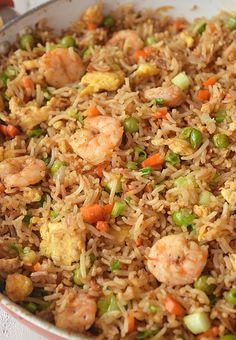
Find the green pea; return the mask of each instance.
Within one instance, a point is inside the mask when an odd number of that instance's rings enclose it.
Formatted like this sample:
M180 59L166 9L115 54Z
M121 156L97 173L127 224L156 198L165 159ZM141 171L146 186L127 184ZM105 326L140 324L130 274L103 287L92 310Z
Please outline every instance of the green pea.
M143 176L146 176L151 174L153 170L153 168L151 167L146 167L144 168L139 170Z
M22 218L22 223L27 226L30 224L30 221L32 217L32 215L25 215L23 219Z
M139 163L143 162L147 157L147 153L139 146L137 144L134 148L134 161L138 162Z
M154 44L157 43L157 39L153 36L150 36L146 38L145 43L146 46L149 46Z
M150 304L148 308L150 312L154 314L160 311L162 309L160 307L154 304Z
M72 36L66 35L68 36L64 36L61 40L60 42L62 46L67 48L71 47L75 47L76 46L76 42L74 38Z
M59 215L59 213L53 210L50 212L50 217L53 219L57 218Z
M191 127L186 127L182 129L180 133L179 137L186 140L189 139L193 128Z
M51 167L51 172L53 176L57 173L60 168L64 165L61 161L57 160L56 159Z
M112 272L117 270L120 269L120 262L117 260L112 262L110 267Z
M226 294L226 301L231 304L234 305L236 305L236 288L233 288L229 290Z
M202 133L198 130L194 128L193 128L190 135L190 143L193 149L198 149L202 143Z
M236 17L234 16L235 17L230 17L228 20L228 27L232 30L236 28Z
M219 338L219 340L236 340L236 335L230 334L226 334L228 335L224 335Z
M83 286L83 284L81 280L81 273L80 268L78 268L74 270L73 273L73 281L76 285L81 286Z
M139 130L138 120L136 118L132 117L129 117L125 119L123 123L124 129L126 132L133 133L138 132Z
M164 105L165 104L165 100L162 98L156 98L155 101L156 104L160 105Z
M227 148L229 144L229 139L227 135L219 133L219 134L214 135L212 139L213 143L216 148Z
M29 50L33 48L35 45L35 43L34 38L32 34L25 34L20 37L20 45L21 49L25 50Z
M180 209L182 210L177 211L172 214L172 219L174 223L178 226L190 226L193 222L195 218L195 215L191 213L185 209Z
M180 156L172 151L169 151L165 157L165 161L168 163L172 165L179 165L180 163Z
M106 15L108 16L105 16L102 22L102 25L108 28L112 28L111 27L115 26L116 22L115 18L110 15Z
M5 73L8 78L12 78L16 76L17 74L17 72L15 68L11 65L9 65L6 70Z
M221 123L226 119L227 115L226 111L218 111L217 113L216 111L216 115L215 119L216 123Z
M137 163L135 162L129 161L126 163L126 167L130 170L136 170L137 168Z
M194 288L198 289L204 292L208 295L211 295L214 291L216 287L216 285L212 284L208 284L208 280L212 277L207 275L202 275L196 280L194 284Z

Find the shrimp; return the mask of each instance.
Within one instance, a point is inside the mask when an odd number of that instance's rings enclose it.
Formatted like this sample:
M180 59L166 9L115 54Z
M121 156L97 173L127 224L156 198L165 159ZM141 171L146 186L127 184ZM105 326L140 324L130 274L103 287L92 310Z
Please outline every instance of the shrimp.
M95 165L103 162L111 157L114 148L120 144L122 138L123 130L121 126L120 122L117 118L105 116L96 116L94 117L87 117L84 122L84 128L76 132L71 136L70 140L70 144L75 153L88 162Z
M200 275L206 264L208 255L208 251L207 247L203 245L201 246L193 241L187 240L183 233L176 235L169 235L162 238L155 243L150 250L147 263L148 269L156 278L159 281L172 286L190 284L194 282Z
M136 50L141 49L144 47L144 43L142 39L141 39L136 31L130 30L122 30L113 34L112 38L108 41L108 45L116 46L121 49L123 49L125 53L129 54L133 54Z
M0 163L0 178L3 182L5 186L9 188L14 187L26 187L37 183L43 179L45 175L46 171L46 166L43 161L30 156L21 156L23 157L10 158L5 160Z
M43 55L40 61L40 67L43 74L48 84L57 88L63 87L64 85L72 83L80 80L85 71L85 68L81 59L79 55L71 48L57 48L48 52Z
M185 95L183 91L175 85L171 85L167 87L159 87L145 90L144 93L144 97L148 100L152 100L158 98L162 98L167 106L173 107L181 105L184 101L185 99Z
M58 307L56 307L55 318L55 322L57 327L70 331L75 332L83 332L91 327L95 320L96 309L97 309L95 300L87 294L83 292L79 292L73 289L67 289L61 298L59 302Z

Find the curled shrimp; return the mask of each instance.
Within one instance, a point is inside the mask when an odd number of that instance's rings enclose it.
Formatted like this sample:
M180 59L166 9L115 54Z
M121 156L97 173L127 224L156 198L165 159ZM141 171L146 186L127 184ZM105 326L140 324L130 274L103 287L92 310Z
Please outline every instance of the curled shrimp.
M45 163L41 160L28 156L21 156L23 157L10 158L5 160L0 163L0 178L3 182L6 187L26 187L30 185L36 184L44 178L46 171L46 167Z
M80 80L85 71L85 68L79 54L74 51L73 48L57 48L44 54L41 59L40 62L41 69L48 84L57 88L63 87L64 85L72 83Z
M123 132L120 122L117 118L105 116L96 116L94 117L87 117L84 122L84 129L81 129L71 136L70 140L70 144L75 152L82 158L88 162L94 164L98 164L103 162L111 157L114 148L120 144Z
M183 91L175 85L171 85L167 87L160 87L148 89L144 91L144 97L148 100L152 100L158 98L162 98L167 106L173 107L181 105L184 101L185 99L185 95Z
M147 263L149 271L155 276L158 281L174 286L175 285L184 285L193 283L200 275L206 264L208 253L207 247L198 245L196 242L187 240L184 234L169 235L162 238L155 243L150 250Z
M56 308L55 317L55 322L57 327L70 331L75 332L82 332L90 328L95 321L96 307L96 303L94 299L87 294L83 292L77 292L73 289L67 289L63 295L60 300L60 305Z
M125 53L129 54L133 54L136 50L141 49L144 47L144 43L142 39L141 39L136 31L130 30L121 30L115 33L114 33L112 37L108 42L109 45L116 46L124 50Z

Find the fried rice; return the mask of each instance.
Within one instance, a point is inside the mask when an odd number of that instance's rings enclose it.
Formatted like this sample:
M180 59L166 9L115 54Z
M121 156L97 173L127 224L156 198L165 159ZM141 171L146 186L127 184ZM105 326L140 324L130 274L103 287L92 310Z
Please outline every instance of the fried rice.
M206 338L235 339L236 329L236 232L235 228L236 188L236 94L235 87L236 65L236 18L231 14L223 12L211 19L200 18L189 24L184 18L171 18L165 8L138 12L131 6L124 6L107 15L100 4L89 7L61 36L56 36L46 20L37 23L34 29L25 28L1 58L0 88L1 92L0 200L1 212L0 243L0 285L2 293L32 313L66 330L100 339L202 339Z

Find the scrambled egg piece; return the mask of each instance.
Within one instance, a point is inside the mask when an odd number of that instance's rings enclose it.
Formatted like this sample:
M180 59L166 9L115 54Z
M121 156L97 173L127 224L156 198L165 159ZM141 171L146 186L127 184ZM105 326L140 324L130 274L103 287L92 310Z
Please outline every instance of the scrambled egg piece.
M27 203L36 202L40 201L41 199L42 192L39 190L35 188L31 188L28 190L23 192L23 197L26 199Z
M224 199L230 204L235 205L236 203L236 182L230 181L226 181L225 184L225 188L223 188L221 189L221 193Z
M194 43L194 39L189 35L185 32L181 32L180 35L181 39L183 39L186 43L187 47L191 48L192 47Z
M83 243L82 236L78 229L67 227L60 222L55 223L49 223L42 226L40 230L42 240L40 244L40 254L47 257L52 259L55 265L70 265L74 262L79 260L81 251L83 247Z
M193 150L190 145L189 142L180 138L175 137L168 140L168 145L171 151L172 151L175 153L179 154L183 156L187 156L192 154L193 152Z
M146 63L144 64L140 64L138 67L138 68L135 73L135 77L139 79L141 78L154 76L160 73L160 69L150 64Z
M122 71L110 72L102 72L97 71L93 72L89 72L84 75L81 80L81 84L86 85L88 85L81 91L80 96L83 96L98 92L103 90L110 91L114 91L118 89L124 82L124 74Z
M9 117L11 118L25 131L29 130L33 128L42 122L48 120L50 110L49 101L47 105L41 108L38 107L36 103L32 101L23 106L20 100L16 97L12 97L9 102L9 106L11 113Z

